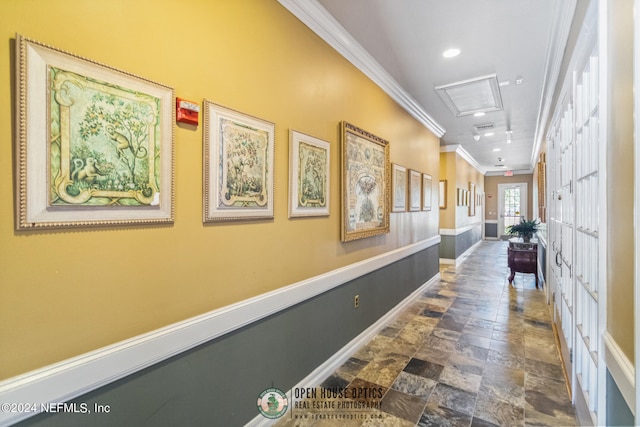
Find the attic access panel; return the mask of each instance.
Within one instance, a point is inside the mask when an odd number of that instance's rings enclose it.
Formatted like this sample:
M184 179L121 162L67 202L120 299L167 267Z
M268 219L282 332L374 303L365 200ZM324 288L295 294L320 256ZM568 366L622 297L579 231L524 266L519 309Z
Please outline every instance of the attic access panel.
M488 112L502 110L502 101L497 78L495 74L434 87L436 91L443 101L456 117L460 117L474 114L480 112Z

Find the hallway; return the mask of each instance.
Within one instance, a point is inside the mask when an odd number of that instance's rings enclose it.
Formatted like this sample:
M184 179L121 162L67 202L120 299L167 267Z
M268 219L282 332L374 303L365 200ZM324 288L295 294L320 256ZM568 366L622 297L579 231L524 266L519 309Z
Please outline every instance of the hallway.
M506 262L507 242L485 241L459 266L441 265L441 279L432 285L416 300L324 382L322 386L331 390L344 389L381 390L383 398L378 401L382 411L374 421L358 419L334 421L321 417L333 413L327 410L295 409L295 398L290 410L278 424L286 426L328 425L445 426L563 426L576 425L554 338L549 311L542 289L536 289L533 275L517 274L512 288L507 282L508 270ZM359 413L372 414L370 409Z

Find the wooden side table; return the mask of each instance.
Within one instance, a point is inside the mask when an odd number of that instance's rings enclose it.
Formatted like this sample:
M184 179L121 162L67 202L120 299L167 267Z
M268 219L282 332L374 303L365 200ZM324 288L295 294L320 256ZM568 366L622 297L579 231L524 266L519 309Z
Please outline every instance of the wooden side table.
M517 238L509 240L508 255L508 266L511 271L509 278L509 283L512 285L516 272L525 273L531 273L535 275L535 280L536 288L538 288L537 261L537 240L532 239L532 242L524 242L520 239Z

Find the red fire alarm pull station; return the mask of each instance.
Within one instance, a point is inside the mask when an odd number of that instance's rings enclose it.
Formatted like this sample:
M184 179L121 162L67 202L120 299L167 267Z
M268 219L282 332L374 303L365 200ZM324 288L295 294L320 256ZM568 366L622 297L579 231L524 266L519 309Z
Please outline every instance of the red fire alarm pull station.
M198 124L198 117L200 109L199 105L193 102L181 99L182 98L176 98L176 118L177 122L190 124L197 126Z

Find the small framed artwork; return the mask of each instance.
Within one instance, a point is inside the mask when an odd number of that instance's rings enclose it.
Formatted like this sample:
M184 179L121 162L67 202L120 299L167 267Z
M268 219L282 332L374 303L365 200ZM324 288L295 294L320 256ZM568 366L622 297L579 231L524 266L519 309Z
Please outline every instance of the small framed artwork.
M404 167L396 164L392 164L392 181L393 195L392 212L404 212L407 208L407 169Z
M422 178L421 176L421 172L414 170L409 170L409 211L417 211L421 210L421 182Z
M389 233L390 229L389 221L391 197L390 191L391 171L389 156L389 142L347 122L341 122L342 146L342 205L341 240L345 242Z
M431 207L432 199L432 179L431 175L426 174L422 174L422 210L426 211L430 211L432 206Z
M447 180L440 180L439 183L439 208L442 209L446 209L447 207Z
M216 104L205 99L204 105L203 152L204 199L203 219L204 223L219 221L261 219L274 218L274 162L275 124Z
M175 105L173 89L17 35L16 43L17 85L16 179L18 183L17 219L16 226L18 230L54 228L172 223L174 218L173 196L174 152L173 128Z
M471 216L475 216L476 210L477 195L476 194L476 186L473 182L469 182L469 201L468 205L469 207L469 211L468 215Z
M330 143L291 129L289 136L290 141L289 152L290 167L289 174L289 217L329 216L330 166Z

